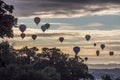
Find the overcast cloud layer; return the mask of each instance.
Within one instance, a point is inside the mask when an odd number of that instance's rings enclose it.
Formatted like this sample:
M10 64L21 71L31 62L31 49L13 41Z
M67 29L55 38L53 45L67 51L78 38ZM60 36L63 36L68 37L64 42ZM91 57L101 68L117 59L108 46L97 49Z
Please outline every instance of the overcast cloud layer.
M39 15L43 17L48 17L46 18L51 17L75 17L89 15L120 15L120 0L8 0L10 1L6 0L5 0L7 3L12 4L15 6L15 15L19 17L26 17L30 16Z

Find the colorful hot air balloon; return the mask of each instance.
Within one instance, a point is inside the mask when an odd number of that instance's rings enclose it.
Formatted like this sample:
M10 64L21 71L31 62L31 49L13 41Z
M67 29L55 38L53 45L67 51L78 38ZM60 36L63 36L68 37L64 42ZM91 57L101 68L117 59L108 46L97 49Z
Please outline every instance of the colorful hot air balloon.
M79 52L80 50L80 47L76 46L73 48L73 50L75 53L76 56Z
M19 29L22 33L23 32L26 30L26 25L22 24L20 26L19 24Z
M83 58L85 59L86 62L88 59L88 57Z
M47 30L48 29L50 28L50 24L48 23L45 24Z
M47 28L46 27L45 25L42 25L41 28L42 31L45 32Z
M85 38L88 42L89 41L91 37L90 35L86 35Z
M92 45L96 46L98 44L95 43Z
M37 26L41 20L39 17L35 17L34 20L34 21L36 24Z
M61 43L64 41L64 37L60 37L59 40Z
M113 50L112 52L111 50L109 53L110 56L113 56L114 54Z
M26 35L24 34L26 33L21 33L20 35L22 39L24 39Z
M96 52L97 57L98 55L99 57L100 52L98 49Z
M100 46L102 50L103 49L105 48L105 44L101 44Z
M33 36L32 34L32 38L34 41L37 37L38 36L34 34Z

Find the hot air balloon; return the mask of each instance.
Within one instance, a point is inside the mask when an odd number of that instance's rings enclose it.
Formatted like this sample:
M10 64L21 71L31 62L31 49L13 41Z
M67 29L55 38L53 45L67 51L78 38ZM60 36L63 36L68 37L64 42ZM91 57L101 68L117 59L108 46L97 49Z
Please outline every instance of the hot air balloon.
M73 48L73 50L75 53L76 56L79 52L80 50L80 47L76 46Z
M95 43L92 45L96 46L98 44Z
M101 44L100 46L102 50L103 49L105 48L105 44Z
M50 24L48 23L45 24L47 30L48 29L50 28Z
M114 54L113 50L112 52L111 50L109 53L110 56L113 56Z
M59 40L61 43L64 41L64 37L60 37Z
M86 62L88 59L88 57L83 58L85 59Z
M41 20L39 17L35 17L34 20L34 21L36 24L37 26Z
M97 57L98 55L99 57L100 52L98 49L96 52Z
M88 42L89 41L91 37L90 35L86 35L85 38Z
M35 40L37 37L37 35L32 35L32 39Z
M26 30L26 25L22 24L20 26L19 24L19 29L22 33L23 32Z
M42 25L41 28L42 31L45 32L47 28L46 27L45 25Z
M21 33L20 35L22 39L24 39L26 35L24 34L26 33Z

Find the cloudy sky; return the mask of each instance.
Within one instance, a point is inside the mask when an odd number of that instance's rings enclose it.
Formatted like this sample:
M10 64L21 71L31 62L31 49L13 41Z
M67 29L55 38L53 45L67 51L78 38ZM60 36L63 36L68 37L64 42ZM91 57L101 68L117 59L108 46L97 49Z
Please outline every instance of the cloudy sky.
M120 1L118 0L4 0L8 3L14 5L15 9L13 14L17 17L19 17L19 23L24 23L28 22L28 24L27 24L30 28L34 26L32 22L33 22L32 20L35 16L39 16L41 19L41 24L47 22L51 23L53 27L50 28L53 29L57 29L62 30L66 29L70 30L77 29L92 29L107 30L120 29L119 24L120 26Z
M93 44L95 41L98 45L98 48L96 49L100 49L99 46L102 43L106 44L106 46L107 46L105 51L101 51L103 53L101 57L102 59L104 55L107 60L99 63L119 63L120 65L120 57L118 56L120 52L120 38L117 36L120 36L120 0L4 0L6 3L14 5L15 9L13 15L17 17L18 17L18 25L21 24L25 24L27 27L26 33L28 34L26 39L18 39L18 36L20 33L19 29L15 29L16 38L13 39L12 42L16 41L16 43L17 47L21 47L21 46L26 44L30 46L34 45L40 47L56 47L56 46L60 48L67 53L73 53L72 48L76 45L81 46L82 50L80 55L95 55L95 52L96 48L93 48ZM46 23L50 23L51 27L50 28L44 35L40 29L41 25L45 24ZM87 43L84 38L85 34L90 34L92 37L91 42ZM37 34L39 36L35 42L31 43L30 43L32 39L29 37L33 34ZM36 17L36 16L40 17L41 21L37 27L35 23L34 22L34 17ZM63 44L58 43L58 37L61 37L59 36L63 36L66 38ZM112 50L112 51L116 52L115 53L114 59L111 59L110 56L108 58L108 52ZM90 63L94 62L98 63L97 62L101 60L98 58L94 60L95 56L92 56L91 60L90 58Z

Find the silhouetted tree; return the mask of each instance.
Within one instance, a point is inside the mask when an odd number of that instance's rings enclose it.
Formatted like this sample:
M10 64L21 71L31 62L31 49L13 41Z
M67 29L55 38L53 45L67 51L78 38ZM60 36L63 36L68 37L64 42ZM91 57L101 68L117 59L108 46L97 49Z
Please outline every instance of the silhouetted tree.
M18 49L18 56L20 63L25 64L31 64L33 61L36 55L36 51L40 50L39 49L35 47L29 48L26 46L20 49Z
M116 78L115 80L120 80L120 78Z
M0 63L5 65L6 63L6 65L14 63L16 63L16 53L15 55L16 52L14 48L13 50L13 47L7 42L9 41L2 41L4 42L0 43L0 58L2 62Z
M14 27L17 23L17 17L16 19L13 15L12 17L13 9L14 9L13 5L9 5L4 2L5 1L0 0L0 36L1 38L8 37L9 38L13 38L14 34L13 33L13 29L12 31L13 25Z
M112 80L110 76L111 75L106 75L108 74L101 76L102 80Z
M48 49L50 48L44 48L43 47L42 52L41 54L38 54L39 58L39 61L36 66L38 66L38 68L42 69L47 66L50 66L55 68L57 72L59 72L61 76L61 80L72 80L87 79L94 80L94 77L90 74L89 74L87 65L83 63L84 61L83 59L78 56L73 57L69 57L69 55L67 54L61 53L63 52L59 49L55 48Z
M46 68L45 66L45 68L41 70L41 75L47 80L61 80L60 77L60 73L56 72L56 69L52 67L47 66Z

